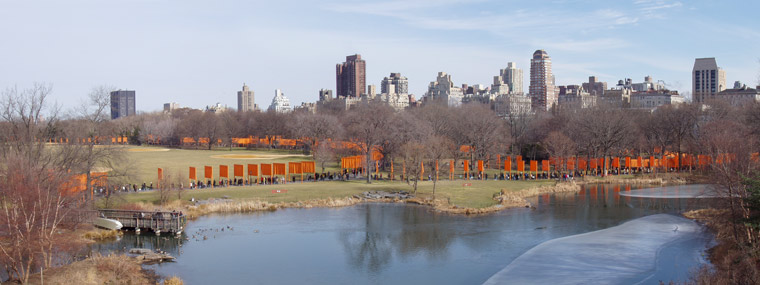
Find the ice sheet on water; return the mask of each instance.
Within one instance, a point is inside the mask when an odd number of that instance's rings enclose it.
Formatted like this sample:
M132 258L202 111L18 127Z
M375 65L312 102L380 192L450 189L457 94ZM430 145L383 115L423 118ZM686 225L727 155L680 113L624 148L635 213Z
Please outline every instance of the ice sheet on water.
M624 191L619 192L621 196L639 197L646 198L714 198L719 197L715 189L712 185L700 184L694 184L692 185L684 185L661 187L642 189L623 192Z
M701 231L700 226L688 219L666 214L657 214L630 221L618 226L602 230L551 240L538 245L517 258L506 267L487 280L485 284L624 284L641 282L654 274L658 251L669 243L691 238Z

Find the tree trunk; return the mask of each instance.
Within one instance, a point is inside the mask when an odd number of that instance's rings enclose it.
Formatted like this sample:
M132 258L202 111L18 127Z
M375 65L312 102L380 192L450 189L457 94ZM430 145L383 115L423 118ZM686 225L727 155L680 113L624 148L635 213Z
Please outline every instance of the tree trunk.
M371 147L368 147L368 151L366 157L366 167L364 168L366 179L367 184L371 184L370 173L369 168L370 170L371 154Z

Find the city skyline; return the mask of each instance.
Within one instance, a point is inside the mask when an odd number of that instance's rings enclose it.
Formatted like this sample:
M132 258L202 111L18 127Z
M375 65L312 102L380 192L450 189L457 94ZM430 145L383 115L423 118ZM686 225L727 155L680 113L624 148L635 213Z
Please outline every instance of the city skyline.
M240 91L240 82L247 82L252 91L284 90L295 105L317 101L320 88L336 90L334 64L343 61L346 55L359 54L367 61L366 84L379 86L384 77L393 72L399 72L409 79L409 92L420 98L439 72L450 74L456 84L487 84L511 61L527 73L532 51L544 48L551 56L557 85L582 84L591 75L612 85L620 79L631 78L639 81L648 75L665 81L669 88L684 94L691 93L691 76L695 58L714 57L726 74L727 86L738 80L750 86L757 86L760 33L753 30L759 23L754 14L760 4L753 2L734 3L655 1L640 0L621 3L598 1L549 1L534 3L449 0L357 3L342 1L283 3L250 3L233 1L212 4L195 1L176 3L156 1L120 1L105 3L93 1L27 3L7 2L0 4L0 27L9 45L3 45L0 50L6 56L0 70L0 88L30 86L33 81L53 84L52 99L67 107L77 106L94 86L108 85L140 92L137 111L158 111L165 102L177 102L184 106L198 108L218 102L230 106L236 106L235 92ZM257 98L257 105L268 106L268 98ZM134 18L132 22L118 22L115 18ZM34 14L36 21L26 20Z

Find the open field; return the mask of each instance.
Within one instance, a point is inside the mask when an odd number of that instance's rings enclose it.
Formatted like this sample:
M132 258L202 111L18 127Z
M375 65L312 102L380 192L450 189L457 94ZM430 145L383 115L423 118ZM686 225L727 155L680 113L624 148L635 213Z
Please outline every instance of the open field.
M157 168L163 168L165 175L179 176L183 181L187 181L189 167L195 166L200 178L203 174L203 166L214 166L214 176L218 178L219 165L229 165L231 170L233 164L285 163L312 160L311 156L307 156L279 151L255 151L235 149L231 151L227 148L215 150L198 150L170 149L158 147L139 147L129 146L126 150L128 167L130 168L133 177L130 182L139 184L144 182L148 184L157 180Z
M273 203L305 201L314 199L341 198L368 191L413 191L412 186L400 181L379 181L368 184L362 180L352 181L334 181L295 183L278 185L242 186L185 190L183 194L183 200L193 198L197 199L220 198L224 196L238 200L259 200ZM498 204L492 197L501 190L516 191L546 185L553 185L554 181L460 181L439 181L436 190L436 198L448 199L450 203L461 207L482 208ZM127 202L142 202L155 203L159 200L158 193L152 192L131 193L123 196ZM418 184L418 197L432 197L433 182L425 181ZM287 193L272 194L272 190L287 190ZM462 186L466 183L472 186Z

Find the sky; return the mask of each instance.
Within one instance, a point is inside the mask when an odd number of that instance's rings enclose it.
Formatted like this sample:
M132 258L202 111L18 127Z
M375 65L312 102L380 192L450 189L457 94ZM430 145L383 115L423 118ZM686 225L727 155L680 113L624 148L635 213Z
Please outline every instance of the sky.
M49 83L53 88L52 99L66 109L81 105L93 87L106 85L136 91L138 112L161 111L163 103L176 102L185 107L201 108L218 103L236 108L236 94L245 82L255 93L255 101L262 108L268 108L277 89L281 89L294 106L318 100L318 91L323 88L335 90L335 65L344 61L346 56L359 53L366 62L366 83L379 86L382 78L397 71L409 79L409 91L420 98L440 71L450 74L455 84L491 84L494 76L511 61L524 71L524 90L528 90L530 57L536 49L545 49L551 57L557 85L580 84L595 75L613 87L619 79L628 78L641 83L646 75L665 82L668 88L686 94L691 92L691 72L695 58L714 57L727 74L727 84L730 88L736 80L751 86L760 85L760 1L671 1L649 0L611 1L562 0L548 1L470 0L400 0L378 1L337 0L303 1L212 1L110 0L24 1L0 0L0 91L13 87L28 88L35 82Z

